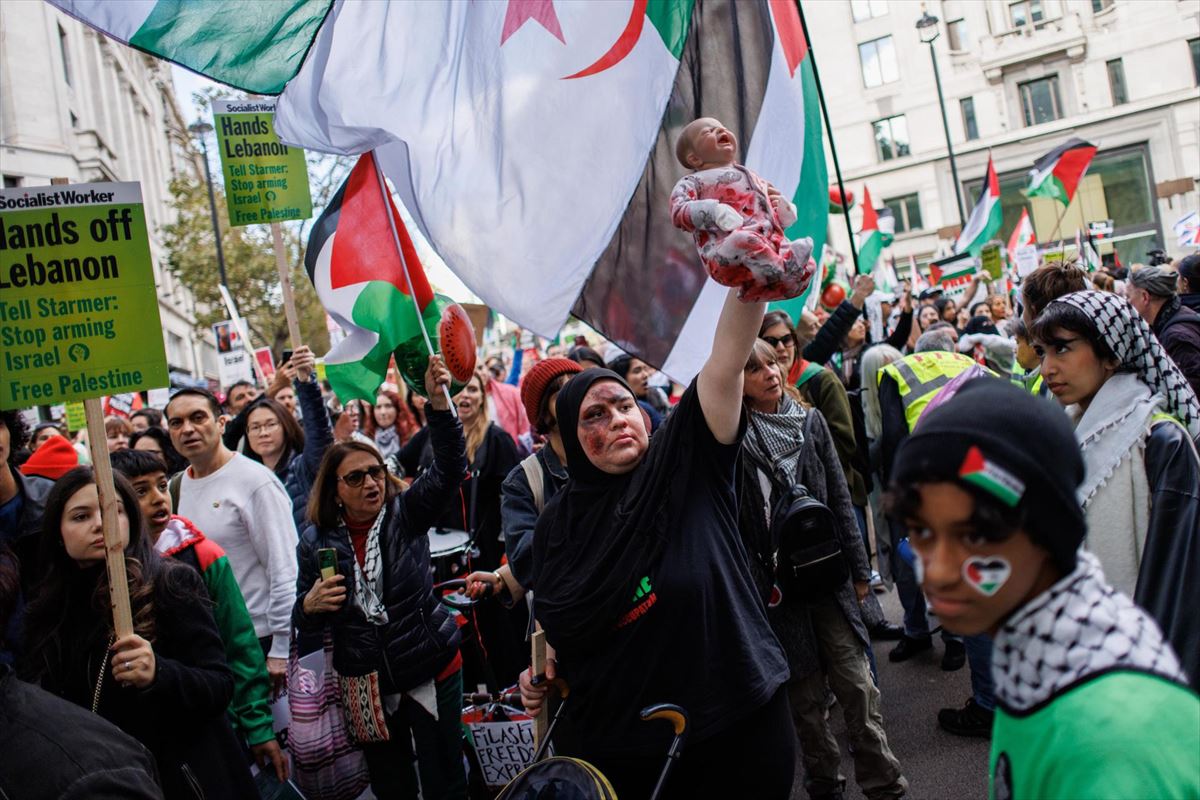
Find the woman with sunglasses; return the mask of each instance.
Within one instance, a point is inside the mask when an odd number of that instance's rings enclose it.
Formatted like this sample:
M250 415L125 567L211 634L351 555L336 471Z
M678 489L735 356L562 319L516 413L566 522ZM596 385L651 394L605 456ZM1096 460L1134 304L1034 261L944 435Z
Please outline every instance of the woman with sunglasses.
M318 634L327 628L332 632L334 666L342 678L374 680L369 699L383 707L388 739L361 744L376 797L417 797L419 771L421 793L428 798L464 797L467 785L461 758L460 708L462 691L460 637L453 615L433 597L428 530L456 494L467 467L462 426L450 411L443 389L451 378L439 356L431 356L424 381L429 400L426 410L434 459L406 491L388 474L377 448L353 440L333 445L325 456L308 506L311 525L302 533L298 550L299 574L292 621L300 631ZM321 550L332 549L336 555L336 574L322 579Z

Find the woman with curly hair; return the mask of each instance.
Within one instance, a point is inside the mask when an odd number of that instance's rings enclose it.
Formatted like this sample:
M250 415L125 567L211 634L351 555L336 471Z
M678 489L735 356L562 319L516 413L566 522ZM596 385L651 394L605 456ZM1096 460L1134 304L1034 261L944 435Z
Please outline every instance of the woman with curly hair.
M99 497L92 469L81 466L62 476L47 499L41 538L41 577L32 594L26 617L26 650L20 665L22 676L50 692L99 714L145 745L155 757L165 798L201 797L256 798L257 793L225 713L232 696L234 682L200 577L193 570L157 556L150 542L137 498L125 478L115 475L119 535L124 541L134 633L117 638L113 630Z
M373 420L375 425L374 440L376 445L385 459L399 452L400 448L421 428L414 419L407 405L396 391L384 390L379 392L373 411Z

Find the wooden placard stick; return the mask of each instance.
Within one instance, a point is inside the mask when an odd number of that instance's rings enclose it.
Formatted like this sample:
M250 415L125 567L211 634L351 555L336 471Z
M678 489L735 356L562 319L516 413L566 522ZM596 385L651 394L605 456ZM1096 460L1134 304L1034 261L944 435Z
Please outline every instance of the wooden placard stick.
M124 545L120 538L117 498L109 456L101 398L91 397L83 400L89 445L100 506L115 637L119 639L133 632L132 619L125 560ZM54 178L50 181L54 185L64 185L70 182L65 178Z
M299 348L302 342L286 250L284 245L280 223L274 221L271 226L274 250L284 303L285 313L291 345L293 349Z
M531 637L531 671L533 675L544 675L547 663L547 655L545 634L540 625L535 623L535 630ZM538 715L534 719L534 740L535 748L539 746L548 728L550 716L548 706L548 695Z

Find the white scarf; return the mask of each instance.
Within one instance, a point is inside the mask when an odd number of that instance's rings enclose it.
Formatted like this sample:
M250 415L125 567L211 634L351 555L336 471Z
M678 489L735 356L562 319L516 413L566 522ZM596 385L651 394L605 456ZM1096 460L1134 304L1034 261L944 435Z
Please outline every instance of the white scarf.
M1113 587L1133 596L1149 524L1151 501L1144 457L1145 443L1155 414L1163 407L1163 397L1154 393L1134 374L1118 373L1105 382L1084 413L1076 404L1066 410L1076 423L1076 437L1080 445L1086 468L1084 481L1077 491L1077 497L1085 512L1088 528L1084 546L1097 555Z
M364 566L360 568L357 557L354 561L355 603L369 621L379 626L389 622L385 606L381 600L383 593L383 574L379 535L386 512L386 504L381 509L367 535Z
M994 641L992 668L997 701L1008 711L1028 711L1094 674L1118 668L1156 674L1181 684L1186 680L1171 646L1163 640L1158 624L1132 601L1105 582L1105 575L1093 554L1080 551L1076 569L1013 614L998 631Z

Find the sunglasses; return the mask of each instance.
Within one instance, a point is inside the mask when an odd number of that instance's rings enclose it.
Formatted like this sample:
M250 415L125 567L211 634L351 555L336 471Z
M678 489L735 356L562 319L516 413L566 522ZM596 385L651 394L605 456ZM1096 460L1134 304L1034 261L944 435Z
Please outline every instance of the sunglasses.
M364 479L368 476L372 481L381 482L385 473L385 467L381 465L376 465L365 469L351 471L337 478L351 488L357 488L363 485Z
M759 337L773 347L777 347L781 345L788 347L792 346L795 342L795 338L793 334L789 333L781 337L763 336Z

